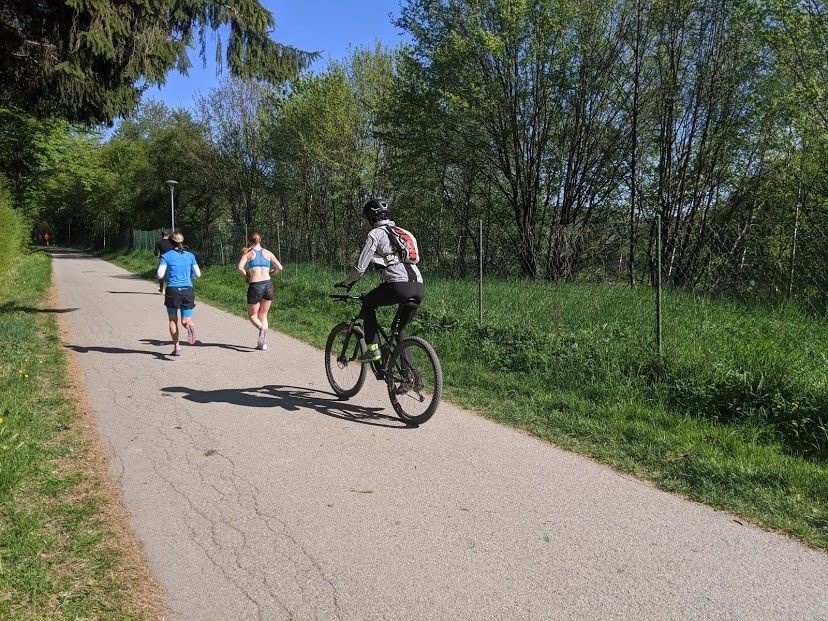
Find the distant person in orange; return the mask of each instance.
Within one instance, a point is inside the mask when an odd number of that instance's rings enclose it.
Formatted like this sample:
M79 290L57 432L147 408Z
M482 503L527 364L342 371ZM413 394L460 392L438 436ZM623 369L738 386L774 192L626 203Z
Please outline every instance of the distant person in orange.
M48 246L50 245L50 236L48 232L46 232L43 237L44 239L45 245Z
M245 276L245 280L248 284L247 300L249 320L258 330L257 349L267 351L268 314L273 298L273 285L270 276L282 273L283 267L275 255L261 246L261 234L254 233L249 237L250 247L241 255L237 268L240 273Z

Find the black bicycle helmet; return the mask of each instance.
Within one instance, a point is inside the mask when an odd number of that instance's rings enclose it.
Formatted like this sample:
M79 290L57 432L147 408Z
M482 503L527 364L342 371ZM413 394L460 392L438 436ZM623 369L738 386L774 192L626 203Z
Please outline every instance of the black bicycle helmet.
M374 198L365 203L363 210L363 214L368 220L373 222L385 219L388 217L389 208L388 204L384 199L378 198Z

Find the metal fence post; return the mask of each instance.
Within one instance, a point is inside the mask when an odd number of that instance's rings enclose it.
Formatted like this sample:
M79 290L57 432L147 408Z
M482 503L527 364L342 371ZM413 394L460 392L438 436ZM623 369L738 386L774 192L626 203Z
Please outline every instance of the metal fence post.
M663 355L662 322L662 231L661 216L659 213L656 217L657 239L657 262L656 285L656 335L658 355L660 359Z
M482 326L483 320L483 221L481 217L479 221L478 267L478 292L479 314L479 325Z

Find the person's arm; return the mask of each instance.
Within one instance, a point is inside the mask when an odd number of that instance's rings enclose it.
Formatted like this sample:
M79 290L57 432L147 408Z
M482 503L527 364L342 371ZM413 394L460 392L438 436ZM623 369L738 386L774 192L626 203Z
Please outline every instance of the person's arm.
M283 270L283 266L273 253L269 251L267 251L269 261L271 262L270 273L274 275L280 274Z
M237 270L246 278L247 274L245 267L247 263L250 259L249 258L249 252L242 255L237 266Z
M198 264L197 263L193 263L192 268L192 275L197 278L201 277L201 272Z
M378 243L374 236L369 234L358 260L356 264L347 278L340 283L347 288L352 287L355 283L359 281L369 266L375 254Z
M159 264L157 270L157 278L160 280L164 278L166 273L167 268L167 264L162 254L160 258Z

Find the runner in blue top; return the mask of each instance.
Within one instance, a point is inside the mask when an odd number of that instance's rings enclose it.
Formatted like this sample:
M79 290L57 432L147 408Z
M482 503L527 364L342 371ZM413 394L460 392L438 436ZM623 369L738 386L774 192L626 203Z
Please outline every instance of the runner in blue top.
M183 248L184 236L176 231L171 238L173 248L161 255L157 272L158 279L165 279L167 285L164 303L167 310L169 322L169 330L173 341L174 349L171 355L180 357L181 351L179 344L178 316L179 310L181 315L181 324L188 332L188 344L193 345L196 341L195 330L192 317L195 301L192 277L201 277L201 272L194 255Z

